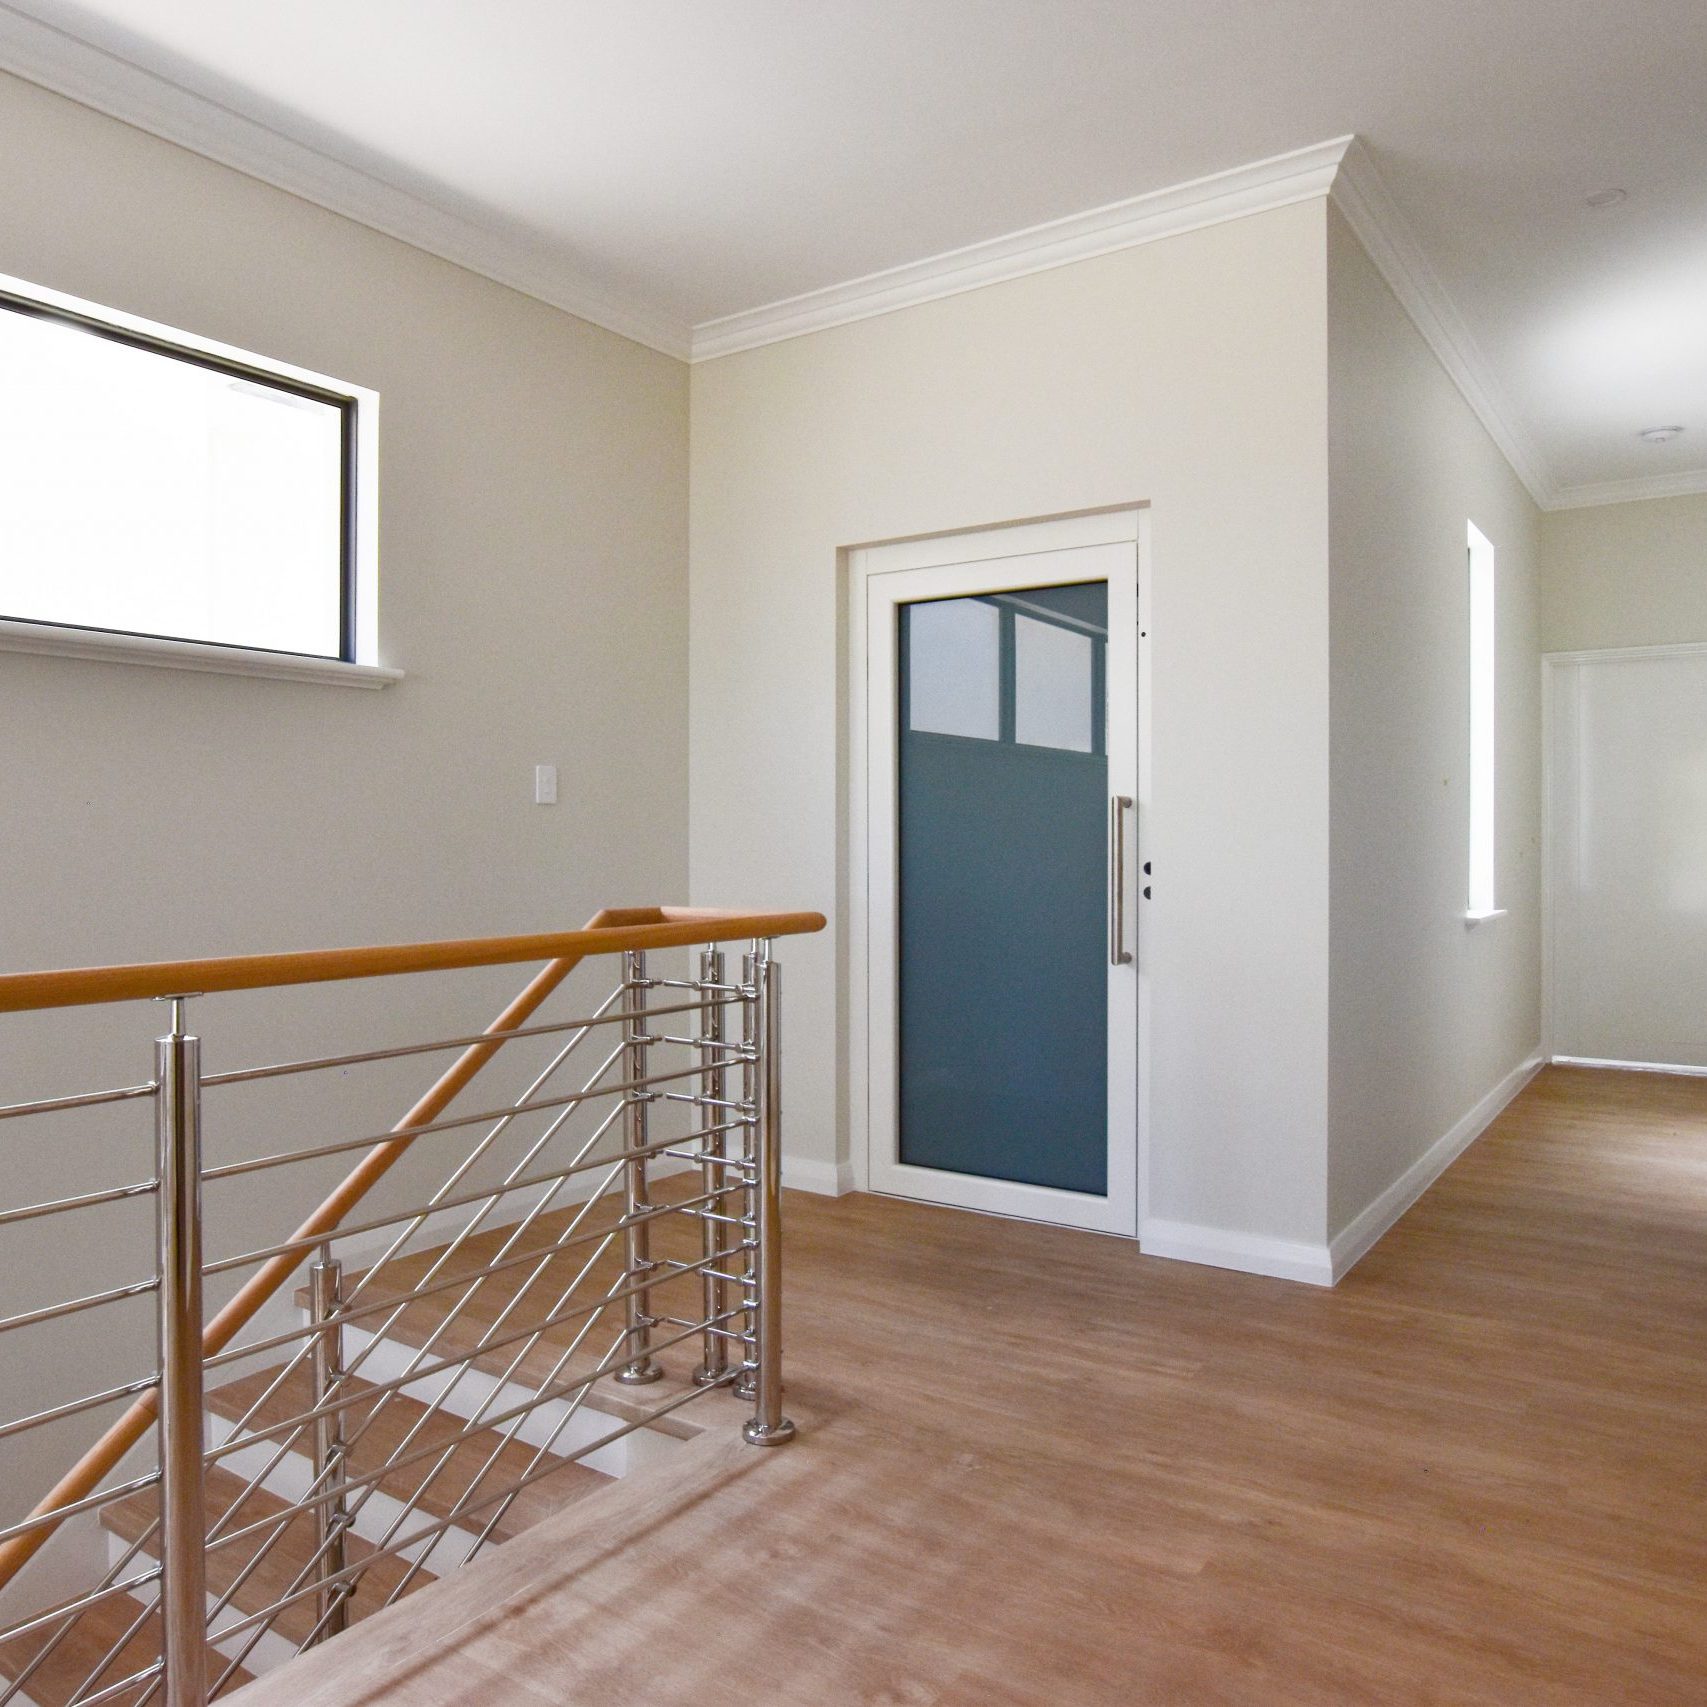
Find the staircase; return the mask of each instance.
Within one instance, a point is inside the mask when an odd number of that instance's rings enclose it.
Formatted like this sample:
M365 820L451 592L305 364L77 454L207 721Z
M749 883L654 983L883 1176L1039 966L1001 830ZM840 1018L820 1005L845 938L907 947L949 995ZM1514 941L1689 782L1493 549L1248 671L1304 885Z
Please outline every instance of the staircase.
M351 1624L465 1563L490 1523L485 1545L500 1545L570 1504L643 1469L700 1428L671 1416L646 1424L654 1399L690 1393L694 1344L660 1353L664 1374L641 1404L609 1379L566 1420L563 1399L532 1407L521 1430L476 1427L556 1369L558 1385L595 1367L597 1359L580 1350L563 1362L576 1323L546 1331L517 1364L514 1349L481 1350L494 1322L514 1305L532 1264L493 1277L472 1296L457 1287L409 1300L422 1275L473 1281L506 1243L544 1259L533 1289L554 1297L569 1277L574 1258L554 1248L575 1214L568 1210L538 1217L521 1240L509 1224L474 1234L451 1253L442 1245L397 1260L361 1295L365 1304L400 1303L401 1312L382 1337L345 1327L346 1356L365 1373L346 1376L346 1479L355 1484L375 1477L367 1499L356 1502L347 1546L350 1565L367 1564L346 1603ZM207 1441L211 1449L235 1448L206 1469L210 1691L222 1695L290 1660L316 1630L315 1601L306 1597L284 1607L262 1628L225 1634L244 1620L264 1613L310 1575L317 1533L307 1512L285 1515L312 1490L314 1461L288 1427L313 1406L309 1372L277 1362L206 1391ZM89 1610L13 1698L18 1707L69 1707L151 1666L161 1655L155 1602L123 1594ZM100 1514L112 1565L131 1572L160 1554L157 1494L149 1489L112 1502ZM0 1644L0 1677L19 1680L49 1638L36 1634ZM656 1255L691 1258L694 1229L684 1221L661 1225ZM400 1554L375 1550L425 1520L452 1520L442 1532ZM385 1391L375 1384L400 1380L428 1359L458 1359L460 1371ZM150 1686L145 1681L103 1698L122 1707L142 1707ZM657 1198L682 1197L692 1182L681 1177L659 1181ZM634 1430L580 1458L567 1455L625 1427ZM307 1326L310 1298L305 1288L295 1297ZM217 1538L266 1525L224 1547Z
M7 1230L105 1204L151 1209L159 1259L153 1275L53 1304L0 1302L0 1336L148 1295L159 1332L160 1369L111 1384L147 1343L132 1330L110 1339L111 1367L83 1352L67 1366L84 1394L0 1422L0 1502L22 1505L6 1482L9 1443L33 1428L74 1422L87 1447L28 1513L0 1523L0 1707L202 1707L518 1535L561 1508L646 1469L704 1427L739 1421L730 1393L752 1405L740 1432L752 1445L781 1445L795 1432L781 1410L778 988L771 936L823 928L820 914L729 914L652 907L604 911L577 933L0 977L0 1013L170 998L170 1035L156 1039L148 1082L0 1106L0 1123L150 1104L155 1135L152 1177L125 1161L125 1183L10 1207L0 1171L0 1278L18 1271ZM547 960L483 1032L206 1073L184 990L215 992L518 963ZM370 1104L329 1113L326 1090L373 1063L453 1055L400 1122L378 1131ZM568 993L570 1019L536 1018L577 966L617 965L616 988ZM409 1153L418 1195L427 1157L440 1172L426 1197L373 1189ZM332 1157L351 1170L316 1206L301 1169ZM209 1231L203 1221L240 1200L218 1183L240 1175L248 1209ZM587 1521L620 1526L627 1501L592 1503ZM268 1113L258 1129L244 1087L260 1086ZM731 936L751 944L732 964L716 944ZM290 1219L256 1224L275 1199Z

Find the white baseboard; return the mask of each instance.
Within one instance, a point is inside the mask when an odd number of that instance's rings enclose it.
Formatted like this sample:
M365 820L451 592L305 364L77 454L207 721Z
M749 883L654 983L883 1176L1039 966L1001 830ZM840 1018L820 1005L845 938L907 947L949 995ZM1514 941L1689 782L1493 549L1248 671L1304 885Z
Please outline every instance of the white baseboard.
M1479 1137L1543 1066L1546 1057L1538 1051L1514 1068L1402 1174L1335 1236L1329 1243L1332 1282L1338 1282L1441 1175Z
M1147 1217L1139 1227L1139 1248L1145 1254L1321 1286L1333 1284L1329 1247Z
M1553 1064L1580 1068L1637 1072L1685 1076L1707 1076L1707 1066L1579 1057L1554 1053L1550 1058Z
M847 1161L833 1163L811 1158L785 1156L782 1165L782 1183L787 1188L836 1197L848 1194L854 1190L853 1168Z

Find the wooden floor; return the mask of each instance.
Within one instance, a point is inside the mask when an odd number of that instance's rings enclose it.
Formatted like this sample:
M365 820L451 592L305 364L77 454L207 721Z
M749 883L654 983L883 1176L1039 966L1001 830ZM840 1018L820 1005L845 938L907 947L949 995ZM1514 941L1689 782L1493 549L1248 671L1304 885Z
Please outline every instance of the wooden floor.
M643 1480L598 1491L464 1571L229 1699L243 1707L573 1707L869 1704L971 1707L1299 1707L1352 1703L1511 1707L1698 1707L1707 1701L1707 1081L1549 1068L1342 1285L1331 1292L1142 1257L1123 1242L872 1198L789 1198L789 1405L803 1438L771 1453L739 1444L737 1402L712 1395L699 1415L717 1425Z

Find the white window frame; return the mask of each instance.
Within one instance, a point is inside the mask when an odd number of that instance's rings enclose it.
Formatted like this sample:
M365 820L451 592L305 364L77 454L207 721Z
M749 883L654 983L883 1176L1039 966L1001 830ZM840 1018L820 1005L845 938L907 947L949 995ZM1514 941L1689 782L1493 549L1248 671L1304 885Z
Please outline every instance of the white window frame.
M260 376L326 392L354 404L355 448L352 490L353 659L314 657L187 640L0 618L0 650L53 656L379 689L401 678L403 672L380 664L378 624L378 392L6 275L0 274L0 295L146 339L174 349L241 366Z
M1478 925L1505 915L1497 900L1497 743L1498 587L1496 547L1473 522L1467 522L1468 653L1468 853L1466 923Z

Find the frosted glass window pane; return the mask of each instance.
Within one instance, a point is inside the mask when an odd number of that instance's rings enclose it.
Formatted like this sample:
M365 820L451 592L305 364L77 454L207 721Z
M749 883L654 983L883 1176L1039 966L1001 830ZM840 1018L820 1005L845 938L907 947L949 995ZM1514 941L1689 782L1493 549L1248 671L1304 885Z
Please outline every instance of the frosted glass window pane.
M908 607L908 660L909 726L912 731L996 740L1000 733L1000 614L996 607L974 597L917 603Z
M1021 744L1088 753L1093 750L1093 646L1091 636L1054 624L1015 614L1015 740Z
M57 322L0 307L0 617L332 657L340 656L343 576L343 419L340 407Z

